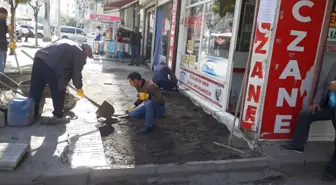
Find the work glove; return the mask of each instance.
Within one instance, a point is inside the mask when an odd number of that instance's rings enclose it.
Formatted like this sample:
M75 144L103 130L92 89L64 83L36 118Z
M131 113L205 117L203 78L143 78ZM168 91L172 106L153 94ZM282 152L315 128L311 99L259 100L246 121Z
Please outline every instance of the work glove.
M149 94L141 92L138 94L138 99L139 99L143 101L148 100L149 96Z
M83 96L84 98L84 93L83 89L78 89L76 92L78 96L82 98Z
M133 105L131 106L127 109L127 113L128 113L135 109L136 107L137 106Z
M15 43L9 43L9 48L13 49L17 49L15 48L17 47Z

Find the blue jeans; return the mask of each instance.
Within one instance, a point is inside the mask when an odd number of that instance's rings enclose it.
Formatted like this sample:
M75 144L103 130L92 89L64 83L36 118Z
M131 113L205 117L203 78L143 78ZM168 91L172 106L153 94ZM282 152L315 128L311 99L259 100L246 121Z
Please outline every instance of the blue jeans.
M135 45L132 45L131 48L131 56L132 64L139 64L139 46Z
M153 118L156 117L163 117L163 116L165 112L165 106L161 104L152 103L154 102L151 100L146 100L141 104L129 113L129 116L132 118L137 118L141 119L145 118L145 126L148 127L152 127Z
M0 50L0 72L4 72L4 68L5 66L4 67L5 63L5 55L7 54L6 51L4 51Z

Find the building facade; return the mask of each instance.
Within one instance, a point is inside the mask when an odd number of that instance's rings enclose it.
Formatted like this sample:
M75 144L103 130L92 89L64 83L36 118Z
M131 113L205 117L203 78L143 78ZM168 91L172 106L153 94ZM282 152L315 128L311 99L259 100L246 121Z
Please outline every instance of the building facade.
M234 4L227 6L226 12L218 11L218 5L216 0L190 0L181 2L180 26L176 62L176 71L182 92L214 117L227 126L229 130L251 142L263 140L284 140L292 138L299 112L311 104L316 94L316 90L321 84L334 62L335 46L334 39L336 16L333 0L309 0L305 1L297 0L290 1L282 0L236 0ZM333 140L335 130L329 120L313 125L310 132L310 140Z

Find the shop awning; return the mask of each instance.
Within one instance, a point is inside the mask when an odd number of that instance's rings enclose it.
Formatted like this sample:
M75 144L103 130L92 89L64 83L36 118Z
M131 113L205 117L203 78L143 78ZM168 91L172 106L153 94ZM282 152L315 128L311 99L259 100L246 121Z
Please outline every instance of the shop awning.
M130 7L134 4L139 2L139 0L134 0L134 1L123 6L118 10L122 10Z
M133 2L135 1L133 0L117 0L119 1L110 2L106 2L104 5L104 11L106 11L120 8L124 6Z

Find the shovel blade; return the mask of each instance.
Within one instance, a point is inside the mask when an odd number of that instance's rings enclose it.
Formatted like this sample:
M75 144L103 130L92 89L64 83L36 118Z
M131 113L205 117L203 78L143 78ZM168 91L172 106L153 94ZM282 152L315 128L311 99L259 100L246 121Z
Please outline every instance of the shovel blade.
M112 105L106 101L104 101L98 108L98 110L96 112L97 117L110 118L114 115L115 111L114 107L112 106L114 105Z

